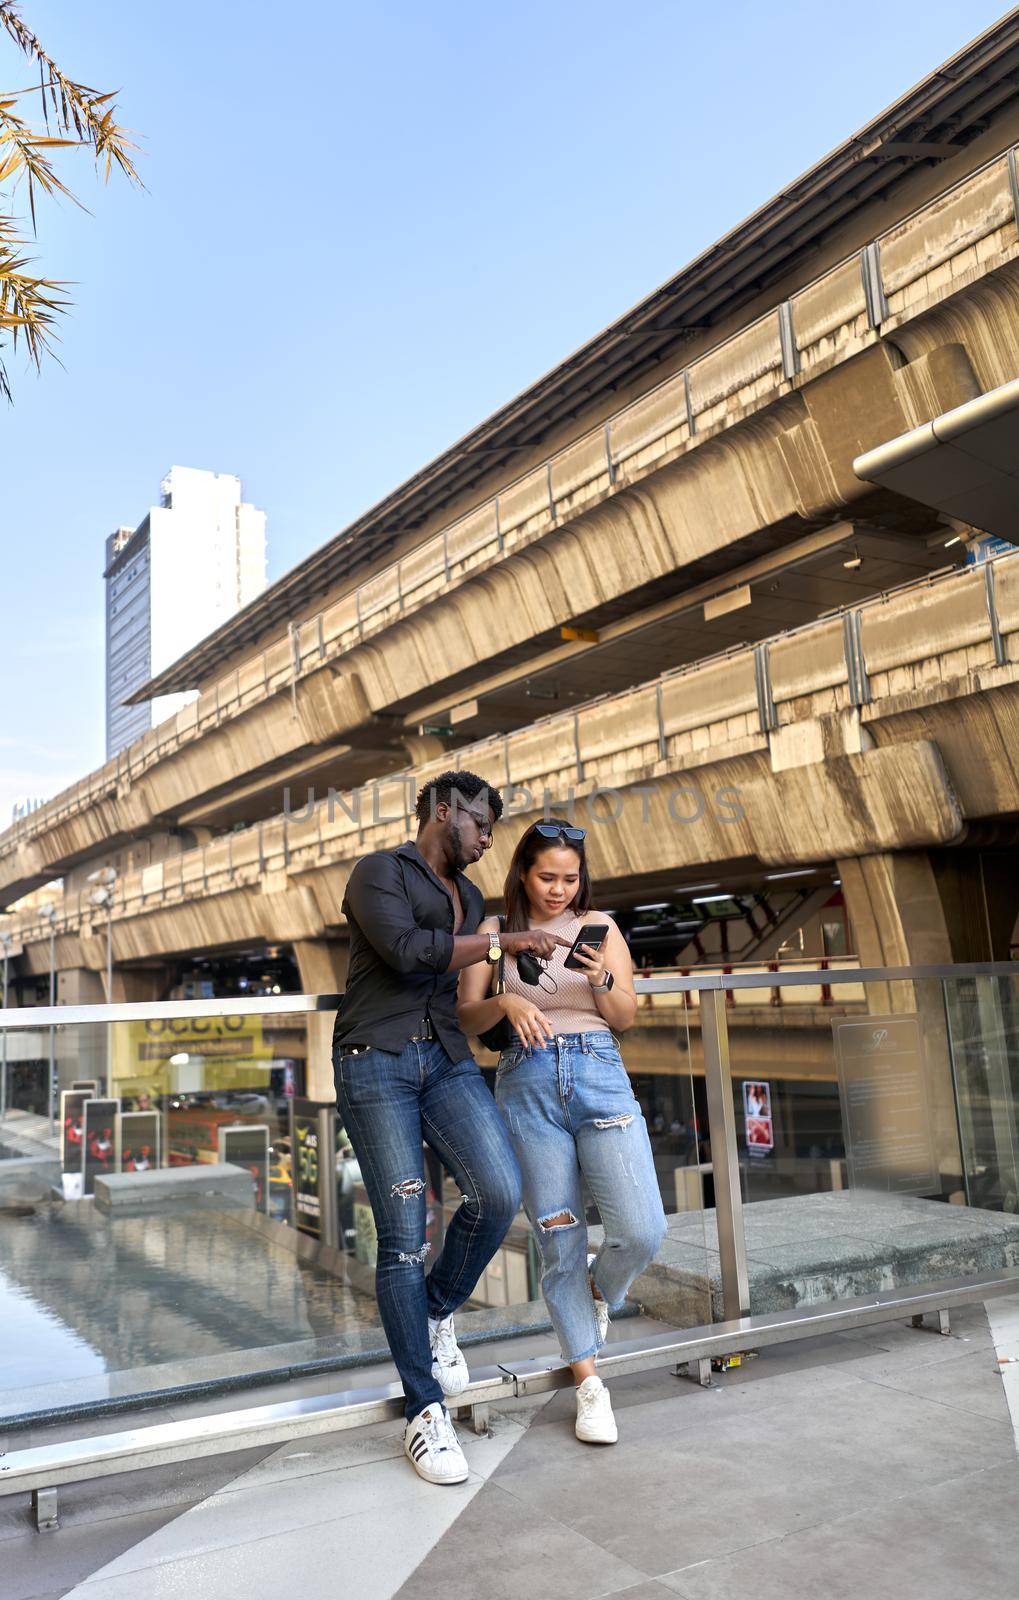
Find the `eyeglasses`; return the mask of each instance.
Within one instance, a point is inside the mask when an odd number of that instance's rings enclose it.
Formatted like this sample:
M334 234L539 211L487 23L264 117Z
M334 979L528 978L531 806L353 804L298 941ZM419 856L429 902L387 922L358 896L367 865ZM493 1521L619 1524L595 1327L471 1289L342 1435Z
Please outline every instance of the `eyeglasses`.
M474 821L479 833L483 837L485 836L492 837L493 831L493 824L487 819L483 819L479 817L472 811L464 807L459 807L459 814L468 816Z
M532 830L544 838L553 839L564 837L567 841L578 843L583 841L586 836L586 829L569 825L543 822L532 824Z

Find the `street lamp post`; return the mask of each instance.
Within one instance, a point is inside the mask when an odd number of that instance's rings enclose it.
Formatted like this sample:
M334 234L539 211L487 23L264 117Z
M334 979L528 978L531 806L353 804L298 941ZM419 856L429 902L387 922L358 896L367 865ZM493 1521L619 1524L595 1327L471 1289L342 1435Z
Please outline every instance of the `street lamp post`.
M4 1026L0 1043L0 1119L6 1119L7 1111L7 1030ZM2 995L3 1009L6 1010L8 1003L8 965L13 942L12 935L6 932L0 932L0 946L3 952L3 968Z
M88 874L87 881L96 885L90 896L92 904L98 907L106 906L107 916L106 1004L112 1004L112 982L113 966L112 943L112 922L113 888L118 876L116 868L107 866ZM107 1034L107 1092L110 1091L112 1080L112 1025L108 1023Z
M57 908L53 903L40 908L40 915L43 921L49 925L50 934L49 987L49 1003L51 1010L56 1005L56 978L55 955L56 925ZM50 1135L54 1130L55 1113L54 1098L54 1083L56 1071L55 1042L55 1025L51 1022L49 1029L49 1061L47 1095L47 1112Z

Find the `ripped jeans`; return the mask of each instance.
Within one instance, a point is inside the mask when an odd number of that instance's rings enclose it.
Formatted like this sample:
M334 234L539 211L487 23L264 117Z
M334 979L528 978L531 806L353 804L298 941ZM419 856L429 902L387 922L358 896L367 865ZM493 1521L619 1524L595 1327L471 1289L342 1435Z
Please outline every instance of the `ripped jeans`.
M665 1233L665 1218L646 1126L612 1033L602 1030L555 1036L547 1046L526 1048L518 1044L501 1053L495 1091L522 1172L524 1204L535 1234L542 1269L541 1287L564 1359L570 1363L595 1355L600 1345L590 1279L611 1309L619 1309L633 1280L652 1261ZM583 1195L585 1184L600 1213L605 1235L588 1278L588 1240Z
M380 1317L405 1390L407 1420L444 1396L431 1371L428 1317L439 1319L457 1309L470 1295L517 1212L520 1188L518 1167L504 1127L477 1064L469 1056L455 1064L437 1041L410 1041L399 1054L371 1048L355 1055L333 1052L338 1111L356 1155L373 1212L378 1239L375 1289ZM426 1192L423 1141L437 1154L465 1197L447 1228L441 1252L426 1276Z

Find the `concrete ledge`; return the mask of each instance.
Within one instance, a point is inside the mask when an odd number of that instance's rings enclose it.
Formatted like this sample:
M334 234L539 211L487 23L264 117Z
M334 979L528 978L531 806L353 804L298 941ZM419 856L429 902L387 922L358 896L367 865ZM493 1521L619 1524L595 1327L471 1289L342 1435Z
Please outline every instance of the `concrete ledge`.
M253 1209L255 1201L254 1183L249 1172L234 1164L210 1164L164 1169L141 1173L114 1174L95 1178L95 1199L97 1210L124 1214L158 1210L239 1208Z
M744 1206L751 1314L763 1314L826 1301L837 1301L935 1280L966 1277L1019 1265L1019 1215L991 1212L914 1197L839 1191L752 1203ZM700 1213L681 1213L669 1218L667 1236L654 1262L633 1284L629 1295L654 1316L677 1328L723 1318L720 1263L715 1211Z
M60 1168L59 1161L47 1156L32 1155L0 1161L0 1211L47 1203L51 1198L52 1188L60 1182Z

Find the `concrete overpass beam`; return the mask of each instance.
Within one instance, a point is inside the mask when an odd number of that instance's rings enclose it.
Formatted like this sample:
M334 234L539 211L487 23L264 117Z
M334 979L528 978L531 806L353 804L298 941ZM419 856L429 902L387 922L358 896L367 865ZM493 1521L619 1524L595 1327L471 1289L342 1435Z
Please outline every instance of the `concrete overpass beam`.
M769 738L772 771L776 773L826 761L834 757L846 755L860 755L875 748L873 736L863 723L859 707L849 707L832 717L802 719L771 730Z

